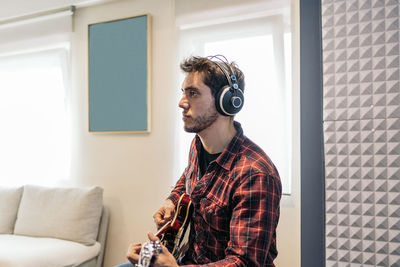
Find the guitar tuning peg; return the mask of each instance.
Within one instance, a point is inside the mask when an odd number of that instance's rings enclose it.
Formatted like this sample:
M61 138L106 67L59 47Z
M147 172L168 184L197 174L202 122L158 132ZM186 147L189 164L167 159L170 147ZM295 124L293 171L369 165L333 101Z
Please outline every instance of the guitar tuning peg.
M157 240L154 242L155 254L157 255L161 253L162 253L162 249L161 244L159 240Z

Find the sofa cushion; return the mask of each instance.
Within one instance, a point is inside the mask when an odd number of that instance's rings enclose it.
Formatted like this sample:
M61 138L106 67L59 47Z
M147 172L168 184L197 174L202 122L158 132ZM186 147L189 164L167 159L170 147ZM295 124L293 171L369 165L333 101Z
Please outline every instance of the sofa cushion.
M42 237L58 238L78 242L87 245L91 245L95 243L97 236L103 203L103 189L99 187L83 188L51 188L29 185L25 185L15 226L14 234Z
M13 233L14 227L21 198L23 187L0 187L0 234L9 234Z
M99 253L101 246L98 242L91 246L87 246L82 244L66 240L51 238L40 238L16 235L0 235L0 266L5 267L24 267L28 266L33 267L55 267L78 266L83 263L96 257Z

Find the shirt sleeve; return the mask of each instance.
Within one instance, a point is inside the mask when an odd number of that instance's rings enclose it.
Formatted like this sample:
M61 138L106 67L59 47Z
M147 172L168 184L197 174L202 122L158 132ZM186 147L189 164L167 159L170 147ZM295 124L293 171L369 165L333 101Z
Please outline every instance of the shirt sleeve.
M171 192L167 199L171 199L175 206L176 206L182 194L185 193L186 189L185 188L187 168L186 168L179 180L177 182L174 188Z
M171 199L175 206L176 206L178 202L181 195L186 192L186 177L191 164L193 164L194 156L193 157L193 152L196 148L195 143L195 137L192 141L189 154L188 161L188 165L185 169L183 173L177 182L174 188L171 192L167 199Z
M226 257L219 261L207 264L201 266L218 267L245 266L274 266L271 259L268 258L272 242L275 242L276 228L278 223L280 210L279 206L281 195L281 183L279 178L270 175L260 174L253 174L242 182L235 191L233 198L233 210L230 225L230 238L225 253ZM190 267L197 265L185 265Z

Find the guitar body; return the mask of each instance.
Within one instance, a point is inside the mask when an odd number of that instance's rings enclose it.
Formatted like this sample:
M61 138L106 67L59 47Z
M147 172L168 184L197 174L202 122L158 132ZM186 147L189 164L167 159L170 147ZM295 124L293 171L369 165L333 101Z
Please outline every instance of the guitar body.
M193 211L193 206L191 201L189 195L183 194L180 198L177 205L175 209L175 213L173 219L160 228L159 230L155 235L161 240L147 242L143 244L139 255L139 259L138 263L133 266L138 267L150 267L154 255L157 255L162 252L160 241L176 259L182 254L183 250L181 250L181 244L186 231L189 224L191 215Z
M193 210L193 206L191 201L189 195L183 194L180 198L177 205L175 209L175 213L173 219L160 228L156 235L160 239L162 244L172 253L176 259L179 256L181 243L186 231L189 224L190 220Z

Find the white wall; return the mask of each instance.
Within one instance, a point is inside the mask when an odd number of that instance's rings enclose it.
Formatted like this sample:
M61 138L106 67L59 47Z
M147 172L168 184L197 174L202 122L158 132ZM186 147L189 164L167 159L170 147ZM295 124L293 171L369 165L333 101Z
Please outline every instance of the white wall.
M172 175L173 132L176 128L171 122L176 110L175 90L180 90L175 87L174 78L178 69L174 55L175 43L174 9L173 0L140 0L134 1L130 0L109 3L102 5L78 9L76 13L72 46L72 93L71 104L73 108L73 129L72 174L73 184L80 185L90 185L95 184L104 187L104 201L111 211L111 217L105 261L105 266L112 266L125 261L125 253L130 242L146 241L146 232L155 230L152 218L153 213L163 201L167 195L171 185ZM88 132L88 53L87 32L88 24L143 14L151 14L152 18L151 103L151 134L97 134Z
M70 185L79 186L98 185L103 187L105 204L111 209L111 218L104 266L109 267L126 261L125 252L130 242L146 241L146 231L155 231L153 224L152 215L167 195L174 179L172 169L176 131L183 131L174 124L178 111L176 93L179 88L176 81L179 71L176 47L175 5L182 1L168 0L122 0L120 1L108 1L103 4L78 8L74 16L74 32L72 38L71 56L72 70L72 89L69 101L72 108L72 168ZM138 15L151 14L152 19L151 102L151 134L97 134L88 132L88 24ZM300 125L296 125L294 157L295 161L291 196L282 196L281 217L278 229L278 254L277 266L284 267L300 266L300 190L298 130ZM297 43L294 47L295 54L294 59L298 63L298 0L293 0L292 18L297 22L294 26L294 38ZM298 92L298 68L295 66L294 75L295 93ZM298 102L294 106L294 116L298 116ZM261 0L248 0L248 2L259 3ZM56 7L45 1L50 9ZM2 0L11 4L16 0ZM29 13L25 8L21 14ZM18 14L18 8L10 8L14 10ZM71 4L75 1L68 0Z

